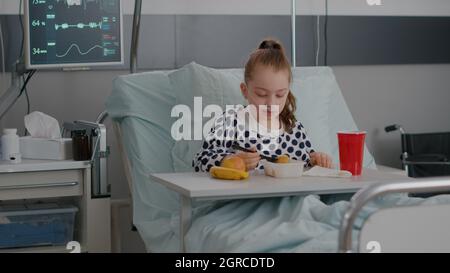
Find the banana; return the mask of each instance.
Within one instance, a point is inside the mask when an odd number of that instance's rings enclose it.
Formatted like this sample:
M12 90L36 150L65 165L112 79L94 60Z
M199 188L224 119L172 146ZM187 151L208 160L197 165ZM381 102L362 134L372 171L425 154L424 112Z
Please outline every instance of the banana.
M248 172L244 171L242 171L230 168L214 166L215 167L211 167L210 172L210 173L214 178L230 180L239 180L248 178L249 174Z

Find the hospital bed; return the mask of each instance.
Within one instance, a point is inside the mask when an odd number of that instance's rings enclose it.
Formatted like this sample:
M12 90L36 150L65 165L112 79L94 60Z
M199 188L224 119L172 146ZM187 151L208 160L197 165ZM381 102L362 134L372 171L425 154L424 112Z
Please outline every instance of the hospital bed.
M417 251L449 251L448 216L450 196L442 195L425 199L408 197L404 192L441 191L450 187L450 177L421 183L397 183L378 185L359 191L350 202L329 199L327 206L315 195L245 201L237 200L229 202L201 202L192 204L192 224L185 241L187 251L194 252L210 251L219 252L288 252ZM193 97L202 97L202 105L215 104L223 107L228 104L245 104L238 88L243 76L243 69L215 69L192 63L180 69L169 71L155 71L121 76L115 79L111 96L107 100L107 114L112 118L123 159L126 177L132 193L133 221L146 245L148 251L156 252L179 251L180 225L178 212L179 196L150 179L149 173L192 171L191 163L192 157L199 148L202 141L174 141L171 135L171 126L177 117L170 117L173 105L184 104L193 109ZM294 64L292 90L298 101L297 117L301 120L317 150L331 154L334 162L338 162L338 148L335 133L340 130L358 130L344 99L330 67L307 67L297 68ZM141 1L135 0L131 60L131 72L136 73L137 47L139 29ZM377 168L373 157L365 146L364 153L364 168ZM295 30L293 32L293 48L295 48ZM292 16L295 26L295 12ZM192 126L199 125L192 120ZM400 230L403 236L397 236Z
M388 217L390 225L395 226L399 223L404 227L408 209L414 215L421 214L437 217L442 220L412 217L408 220L427 219L419 224L409 225L407 234L414 234L414 227L418 227L417 234L435 236L441 244L433 244L425 250L450 250L441 245L449 237L446 230L438 227L447 227L442 214L448 214L450 197L443 195L425 199L408 197L405 193L379 197L381 193L431 191L435 189L432 181L420 183L402 183L375 190L371 188L359 192L351 202L330 202L327 207L317 196L298 197L287 200L280 198L269 201L254 200L223 203L201 202L193 204L192 226L187 235L186 244L187 251L248 251L252 252L325 251L363 251L379 242L382 250L391 251L421 250L413 247L406 248L384 247L387 243L379 237L392 234L383 228L387 222L381 219ZM200 147L201 141L174 141L171 136L171 125L180 117L171 117L172 106L179 104L189 105L193 109L193 97L202 97L203 105L216 104L223 107L228 104L244 103L239 88L243 73L243 69L215 69L192 63L180 69L169 71L156 71L120 76L114 80L113 91L107 102L107 110L114 122L123 149L127 176L132 193L134 223L145 243L148 251L179 251L179 196L149 178L149 173L192 171L191 160ZM338 162L338 146L335 134L340 130L357 130L356 126L330 67L303 67L294 69L292 91L298 100L297 116L303 123L317 149L332 155L334 162ZM275 233L281 232L284 241L282 245L274 238L263 246L257 244L245 234L245 226L254 225L245 219L251 219L263 226L271 221L289 225L282 230L275 228ZM365 146L364 168L377 168L373 157ZM338 235L344 231L348 234L360 234L360 240L341 239L338 247ZM229 226L223 219L228 219L238 227L243 228L242 234L230 234ZM273 210L300 211L298 215L283 216L272 214ZM450 188L450 179L440 178L438 189ZM252 231L255 235L266 236L274 233L256 229ZM401 210L398 217L393 217L388 207L394 207ZM287 233L306 233L306 237L293 236ZM241 240L248 240L247 245L237 243L237 237ZM249 213L254 206L261 215ZM433 232L423 233L427 224ZM234 215L233 208L243 213ZM343 217L348 207L351 214ZM379 213L386 211L389 215L374 213L380 209ZM371 228L372 232L366 235L365 230ZM288 242L298 242L294 247ZM358 245L361 240L370 240ZM360 195L366 198L362 202ZM433 245L441 248L432 249ZM309 222L304 223L305 216ZM371 240L363 238L377 238Z

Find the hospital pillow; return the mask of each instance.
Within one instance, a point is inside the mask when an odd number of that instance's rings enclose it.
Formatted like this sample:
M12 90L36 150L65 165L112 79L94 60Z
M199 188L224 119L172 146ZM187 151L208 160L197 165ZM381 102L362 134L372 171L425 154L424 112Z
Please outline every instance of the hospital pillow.
M356 125L344 101L331 69L327 67L303 67L293 69L293 80L292 91L297 99L297 117L303 123L316 150L328 153L333 156L333 162L338 162L338 154L336 132L340 130L357 130ZM226 104L246 104L239 87L243 79L243 69L213 69L195 63L191 63L169 74L170 79L176 96L176 103L187 105L193 109L193 96L202 97L204 107L209 104L217 104L224 108ZM172 150L173 166L175 171L192 171L191 163L194 155L200 148L202 141L187 141L183 140L176 142ZM364 167L374 167L374 161L372 155L365 149ZM197 121L191 120L192 125ZM208 120L204 119L203 124Z
M157 71L127 75L117 77L113 82L113 89L111 95L106 102L106 107L109 115L112 119L127 117L136 117L144 120L162 129L166 132L170 132L170 128L172 121L170 114L171 109L175 102L176 98L169 79L167 75L170 72Z
M170 202L176 194L164 189L156 183L152 184L146 183L148 172L173 172L172 159L169 152L175 143L170 134L170 128L173 120L169 115L176 99L167 72L148 72L130 75L120 76L114 80L112 93L106 102L106 108L111 118L120 123L123 133L123 143L133 169L132 172L135 177L133 186L137 197L143 194L147 196L143 200L147 205L165 209L171 211L174 203ZM150 198L145 194L150 194Z
M298 67L293 69L293 85L292 90L297 99L297 109L296 116L303 124L316 150L324 152L332 156L334 162L339 162L339 156L337 136L337 131L350 130L359 130L350 112L335 78L333 71L330 67ZM376 168L375 162L373 157L365 144L364 153L364 160L363 165L368 168Z
M328 113L329 113L330 96L334 86L332 81L329 76L331 72L327 67L317 67L315 68L297 68L292 71L293 75L293 80L291 90L296 98L297 109L296 114L297 119L303 124L315 150L318 151L325 152L331 155L331 145L330 138Z
M232 105L239 104L244 105L246 101L241 94L239 86L242 80L242 69L226 69L218 70L199 65L195 63L191 63L171 73L170 72L169 77L176 95L176 104L188 105L193 114L194 97L202 97L203 108L211 104L219 105L223 110L228 105ZM176 142L172 151L173 165L175 171L192 171L192 161L193 157L198 151L201 146L202 140L181 140ZM190 117L192 132L195 125L200 121L194 119ZM211 118L204 118L198 128L203 128L202 124L204 124Z

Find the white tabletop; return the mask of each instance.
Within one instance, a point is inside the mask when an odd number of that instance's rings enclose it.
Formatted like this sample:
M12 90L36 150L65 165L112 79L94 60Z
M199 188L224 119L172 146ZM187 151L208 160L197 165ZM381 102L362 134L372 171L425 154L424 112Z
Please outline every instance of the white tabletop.
M38 160L22 159L21 163L14 164L8 161L0 160L0 173L26 172L39 171L64 170L69 169L77 169L90 168L90 161L85 161L63 160Z
M310 194L344 193L355 192L364 187L374 183L403 182L409 182L413 180L407 176L368 169L364 169L361 176L346 178L312 177L303 176L299 178L275 178L267 176L259 172L253 172L249 178L244 180L222 180L211 178L209 173L155 173L148 175L151 179L185 196L198 199L227 199L250 198Z

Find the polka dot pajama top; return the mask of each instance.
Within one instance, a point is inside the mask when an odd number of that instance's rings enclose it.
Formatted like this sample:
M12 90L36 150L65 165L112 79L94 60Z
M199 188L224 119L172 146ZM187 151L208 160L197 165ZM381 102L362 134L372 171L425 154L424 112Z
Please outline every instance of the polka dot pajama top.
M270 157L275 158L281 155L287 155L292 159L304 161L306 167L310 166L310 153L314 152L310 141L302 124L298 120L291 132L287 132L281 129L276 132L267 132L267 130L261 130L261 125L257 125L256 121L251 115L247 115L254 122L245 122L243 117L237 114L247 108L230 109L215 120L210 132L206 137L199 152L194 157L192 164L196 172L203 171L208 172L211 167L216 166L220 166L221 160L226 156L238 152L232 148L235 144L243 148L248 149L255 148L259 154ZM261 161L255 169L263 169Z

